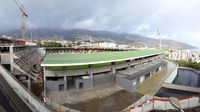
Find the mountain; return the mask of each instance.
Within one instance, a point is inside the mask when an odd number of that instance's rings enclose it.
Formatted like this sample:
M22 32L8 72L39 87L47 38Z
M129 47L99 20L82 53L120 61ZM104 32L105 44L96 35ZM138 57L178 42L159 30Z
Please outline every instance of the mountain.
M106 41L120 43L124 43L136 45L143 45L154 46L158 46L159 40L135 34L123 33L119 33L107 31L96 31L92 30L76 29L62 30L64 29L55 29L37 28L39 29L35 29L31 32L33 32L33 38L40 39L63 39L67 40L82 39L83 39L89 40L90 35L92 38L92 40L99 41ZM169 48L186 49L192 49L197 48L188 44L172 40L164 39L162 41L162 46L165 47ZM12 31L2 32L0 33L12 36L20 37L20 35L17 35L22 31L18 30L10 30ZM29 38L30 36L30 30L27 30L26 33L28 36Z

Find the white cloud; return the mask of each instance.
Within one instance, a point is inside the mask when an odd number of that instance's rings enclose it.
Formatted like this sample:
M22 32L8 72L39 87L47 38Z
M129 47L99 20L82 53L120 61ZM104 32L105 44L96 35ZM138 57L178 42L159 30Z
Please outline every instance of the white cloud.
M154 34L159 26L161 31L161 35L165 38L176 40L200 46L198 43L200 42L199 38L199 33L200 17L199 13L200 7L200 0L153 0L149 1L145 0L63 0L59 2L54 0L19 0L23 4L29 15L32 21L33 27L56 28L62 28L66 29L73 28L79 28L90 29L105 30L119 32L124 32L135 33L140 34L146 36L155 37ZM11 0L0 0L0 21L0 30L10 29L17 28L21 28L21 17L20 12L18 8L15 3ZM29 23L26 24L29 25Z
M139 32L145 30L149 30L150 28L150 26L146 24L142 25L141 25L137 27L136 31Z
M89 29L95 28L96 26L96 24L94 20L92 19L88 19L90 20L84 20L76 23L73 27L76 28Z

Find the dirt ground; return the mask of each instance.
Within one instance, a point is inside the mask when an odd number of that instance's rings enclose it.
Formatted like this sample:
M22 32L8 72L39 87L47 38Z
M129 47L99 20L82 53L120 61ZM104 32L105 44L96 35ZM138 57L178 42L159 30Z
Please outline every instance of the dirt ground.
M124 91L126 90L121 90L109 96L103 97L105 98L97 99L93 99L83 103L73 104L65 104L63 105L74 109L79 110L83 112L113 112L111 111L117 112L122 110L127 107L131 104L136 101L141 97L144 95L137 93L131 93Z
M32 82L31 85L31 92L37 96L37 97L41 98L41 94L43 91L43 84L42 83L38 84L40 83L37 84ZM20 82L27 88L28 88L27 83L28 82Z

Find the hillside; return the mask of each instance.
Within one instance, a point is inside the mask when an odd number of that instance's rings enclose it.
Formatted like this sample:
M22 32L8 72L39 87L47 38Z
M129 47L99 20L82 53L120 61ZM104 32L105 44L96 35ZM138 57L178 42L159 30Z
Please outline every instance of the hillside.
M66 30L58 29L53 29L37 28L39 29L35 29L31 32L33 32L33 37L37 39L51 39L53 38L69 40L80 39L89 39L90 35L94 41L107 41L121 43L134 44L145 45L154 46L158 46L158 39L149 38L147 37L135 34L124 33L120 33L105 31L96 31L92 30L74 29ZM163 46L168 48L187 49L192 49L196 47L187 44L171 40L163 39L162 42ZM13 31L1 32L1 34L11 35L12 36L20 37L20 30L11 30ZM30 37L30 30L28 30L26 34Z

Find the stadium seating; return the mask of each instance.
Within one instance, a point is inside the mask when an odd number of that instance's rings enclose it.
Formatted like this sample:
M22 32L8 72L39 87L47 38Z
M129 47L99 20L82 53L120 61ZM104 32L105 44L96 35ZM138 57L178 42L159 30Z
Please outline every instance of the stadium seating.
M42 58L36 50L35 48L28 48L28 49L21 51L17 53L16 52L16 57L19 57L16 59L14 59L14 63L16 64L23 70L27 73L34 77L38 77L41 81L42 77L42 67L41 69L40 64L42 60Z

